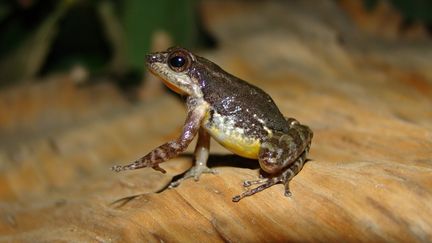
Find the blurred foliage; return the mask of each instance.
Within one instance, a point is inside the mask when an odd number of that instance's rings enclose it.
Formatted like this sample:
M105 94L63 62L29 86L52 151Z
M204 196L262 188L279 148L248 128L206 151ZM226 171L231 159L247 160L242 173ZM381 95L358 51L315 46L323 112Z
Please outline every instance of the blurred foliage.
M149 1L133 0L10 0L0 2L0 84L11 83L25 79L38 73L43 74L56 70L67 70L73 65L78 64L83 65L92 72L110 72L110 62L113 57L122 56L123 68L122 73L127 73L131 70L141 71L144 67L144 56L150 50L152 33L162 30L170 34L175 44L191 48L200 42L198 31L198 20L195 0L179 0L175 1L167 0Z
M23 18L7 17L4 22L6 26L1 33L0 42L2 57L0 61L0 83L10 83L17 80L27 80L33 77L41 68L49 52L53 40L58 30L57 25L58 20L64 15L70 5L68 1L63 1L56 6L49 14L47 18L42 18L39 12L36 13L24 14ZM23 1L23 6L26 7L32 2L30 1Z
M369 9L373 9L377 5L379 1L389 1L394 7L398 9L406 20L407 21L420 21L428 25L432 25L432 0L364 0L365 6Z
M0 2L0 22L4 20L3 19L7 16L10 11L11 10L9 5L8 5L4 2Z
M102 24L96 10L97 5L93 2L87 1L72 7L58 23L59 31L52 46L47 59L41 72L46 73L52 70L65 70L73 65L78 64L85 66L92 71L96 71L103 68L110 58L111 51L103 31Z
M190 47L196 44L198 39L197 34L197 19L195 5L195 1L191 0L177 0L175 1L169 0L147 1L139 0L127 0L127 4L123 4L121 16L125 27L128 50L129 64L140 69L143 65L143 58L150 45L150 40L149 35L156 30L161 29L168 31L173 37L175 44L183 46Z
M67 70L77 64L84 66L92 73L114 73L118 76L126 76L133 72L141 72L144 67L143 63L145 54L150 50L153 32L163 30L170 34L175 44L191 48L202 43L205 37L200 32L197 9L198 0L162 0L154 1L132 0L2 0L0 4L0 84L12 83L28 79L38 74L43 74L57 70ZM389 1L403 14L407 21L421 21L432 26L432 0L363 0L367 8L372 8L380 1Z

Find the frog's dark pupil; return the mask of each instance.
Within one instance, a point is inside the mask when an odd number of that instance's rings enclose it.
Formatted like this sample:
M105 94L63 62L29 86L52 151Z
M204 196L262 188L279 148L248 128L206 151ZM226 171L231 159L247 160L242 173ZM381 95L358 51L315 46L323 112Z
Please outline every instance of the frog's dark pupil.
M182 67L185 63L186 61L184 57L180 56L176 56L172 57L169 61L171 66L174 67L178 68Z

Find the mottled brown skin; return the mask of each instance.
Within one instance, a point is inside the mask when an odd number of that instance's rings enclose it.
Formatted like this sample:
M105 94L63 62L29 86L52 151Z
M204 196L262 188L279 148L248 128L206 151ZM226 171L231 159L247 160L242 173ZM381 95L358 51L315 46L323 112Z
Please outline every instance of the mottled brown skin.
M259 184L256 188L246 190L241 194L234 197L233 201L237 202L244 197L252 195L278 183L285 183L285 196L290 196L289 182L302 168L310 148L313 132L306 126L301 124L293 118L285 118L281 113L269 95L259 88L248 83L222 70L219 66L204 58L197 56L183 48L171 48L166 51L147 55L147 65L150 71L159 76L168 87L181 94L187 96L186 103L188 110L188 114L181 134L176 140L165 143L138 160L130 164L122 166L113 166L113 171L119 171L150 167L165 173L159 164L176 156L185 150L192 140L198 133L198 140L195 151L196 164L187 172L183 178L171 183L170 188L178 185L185 179L193 177L197 180L202 173L215 173L215 169L209 169L206 165L209 152L210 136L234 153L245 157L257 159L262 169L270 175L266 178L244 182L244 187Z
M226 72L215 64L201 57L197 57L197 61L193 68L189 72L191 76L197 77L200 86L203 93L204 100L210 104L211 109L224 116L235 116L236 120L235 126L245 129L246 136L251 136L261 139L267 137L267 133L258 119L262 119L268 128L275 131L288 132L288 127L284 117L274 103L271 97L262 90Z

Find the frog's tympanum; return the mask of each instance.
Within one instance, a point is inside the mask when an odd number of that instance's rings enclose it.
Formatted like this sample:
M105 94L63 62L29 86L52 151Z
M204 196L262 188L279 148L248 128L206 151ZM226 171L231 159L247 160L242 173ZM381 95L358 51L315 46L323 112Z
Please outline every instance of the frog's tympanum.
M231 199L236 202L243 198L254 194L281 182L285 185L285 195L290 197L289 182L302 168L311 144L313 134L309 127L301 124L294 118L285 118L281 113L269 95L259 88L248 83L228 73L212 62L202 57L198 56L183 48L171 48L166 51L150 54L146 58L146 62L150 71L161 78L166 85L175 92L186 96L187 116L181 135L175 140L163 144L131 164L112 167L114 171L132 170L145 167L149 167L165 173L164 169L160 168L159 164L176 156L185 150L192 140L198 133L198 139L195 151L195 165L180 179L171 183L169 187L174 187L187 178L198 180L202 173L215 173L215 169L210 169L206 165L209 154L210 136L233 153L248 158L257 159L263 171L267 172L268 177L244 182L244 186L259 185L255 188L247 190Z

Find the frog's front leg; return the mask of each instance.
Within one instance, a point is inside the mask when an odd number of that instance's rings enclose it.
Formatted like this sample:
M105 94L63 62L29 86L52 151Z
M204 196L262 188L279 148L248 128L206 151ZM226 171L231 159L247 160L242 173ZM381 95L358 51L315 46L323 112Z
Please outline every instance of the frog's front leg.
M248 187L255 184L262 184L255 188L250 189L235 197L232 200L236 202L243 198L254 194L279 183L285 183L285 195L290 197L289 182L302 168L306 159L307 154L309 150L313 133L308 127L300 124L293 118L288 118L289 130L287 133L276 132L267 140L262 143L259 155L259 162L262 169L266 172L270 174L270 178L262 178L257 180L247 181L244 182L244 186Z
M159 164L172 158L176 156L185 150L193 139L197 133L200 127L202 120L207 112L208 106L204 102L199 103L198 101L191 98L187 101L188 109L188 114L185 123L183 127L182 134L175 140L166 143L156 148L146 155L139 159L127 165L121 165L113 166L112 170L117 172L127 170L133 170L146 167L151 167L156 170L160 171L163 173L167 172L165 170L159 167Z
M186 173L183 177L177 180L172 182L168 187L171 188L178 186L183 180L193 177L195 181L198 181L201 174L204 173L210 173L214 174L217 172L215 169L211 169L207 167L207 162L209 155L210 140L210 136L206 130L202 127L200 127L198 135L198 139L195 150L194 155L195 153L195 165L188 171Z

